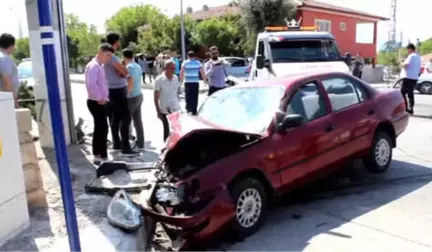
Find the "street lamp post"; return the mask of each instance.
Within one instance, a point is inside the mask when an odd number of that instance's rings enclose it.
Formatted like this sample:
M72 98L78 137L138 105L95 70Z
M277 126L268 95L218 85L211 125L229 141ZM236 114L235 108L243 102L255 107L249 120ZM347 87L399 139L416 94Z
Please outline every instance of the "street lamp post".
M185 24L184 20L183 5L183 0L180 0L180 8L181 26L181 39L182 53L182 57L184 61L186 58L186 53L185 36Z

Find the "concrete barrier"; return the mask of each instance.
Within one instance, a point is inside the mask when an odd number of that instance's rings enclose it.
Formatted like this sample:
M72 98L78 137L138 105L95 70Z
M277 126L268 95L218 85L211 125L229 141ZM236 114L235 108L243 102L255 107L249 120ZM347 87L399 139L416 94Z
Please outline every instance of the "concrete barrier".
M21 156L22 165L24 173L25 183L28 205L31 207L42 207L47 205L43 188L42 178L36 148L36 144L33 138L32 132L33 128L33 124L31 115L30 110L26 109L15 109L18 127Z
M28 124L24 121L17 121L24 116L19 111L20 115L16 115L14 108L14 100L12 94L8 92L0 92L0 113L2 120L0 124L0 167L2 175L0 178L0 246L4 244L9 239L13 238L30 225L29 216L24 178L24 173L22 169L22 159L21 161L18 127L28 128ZM27 111L31 119L30 111Z

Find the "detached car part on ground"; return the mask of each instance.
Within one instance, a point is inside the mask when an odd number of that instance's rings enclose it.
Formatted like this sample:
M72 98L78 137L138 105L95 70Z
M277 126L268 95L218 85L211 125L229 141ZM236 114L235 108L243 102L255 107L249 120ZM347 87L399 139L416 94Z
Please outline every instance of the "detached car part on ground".
M146 239L155 222L161 223L172 240L181 241L182 247L212 239L218 232L229 228L239 237L247 236L255 232L264 221L268 203L273 196L284 193L304 184L334 172L352 159L362 158L368 171L381 174L387 170L391 162L392 150L396 145L396 138L406 129L409 118L400 92L393 90L379 92L355 77L341 73L322 73L298 75L264 82L243 84L215 93L204 102L197 117L179 113L171 114L169 118L172 133L160 158L154 169L141 174L140 195L131 195L132 200L141 210L147 230ZM136 181L133 177L137 170L126 168L129 172L131 182Z

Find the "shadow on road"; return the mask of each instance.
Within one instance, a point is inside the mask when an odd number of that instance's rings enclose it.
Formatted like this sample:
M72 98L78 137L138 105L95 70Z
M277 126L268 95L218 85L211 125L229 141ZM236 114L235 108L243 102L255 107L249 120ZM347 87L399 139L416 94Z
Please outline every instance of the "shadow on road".
M355 162L351 165L337 174L312 184L302 189L285 196L277 202L276 206L270 210L269 215L264 225L256 234L241 242L235 243L225 242L222 247L231 251L259 251L263 250L270 251L301 251L310 245L311 239L321 234L339 237L343 239L351 239L351 235L335 231L335 229L355 219L417 190L432 181L432 168L396 160L392 164L388 173L379 175L367 173L364 168L359 162ZM230 241L225 236L223 240Z

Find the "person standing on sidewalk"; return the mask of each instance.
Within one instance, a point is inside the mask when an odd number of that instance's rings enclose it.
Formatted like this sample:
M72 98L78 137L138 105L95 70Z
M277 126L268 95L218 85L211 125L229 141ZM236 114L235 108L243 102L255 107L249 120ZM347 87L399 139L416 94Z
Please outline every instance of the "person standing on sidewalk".
M225 78L228 77L226 72L226 68L227 66L219 57L219 52L217 47L215 46L214 46L210 48L211 58L205 65L205 68L204 66L206 76L208 76L209 83L209 87L208 94L209 96L213 94L213 93L225 88L226 86Z
M167 119L167 115L180 110L180 105L179 98L178 94L180 89L180 83L178 78L175 74L175 62L172 60L167 60L164 65L164 72L155 79L154 86L154 102L156 110L158 117L162 122L163 126L163 137L165 142L168 137L170 133L169 128L169 124Z
M121 150L122 156L135 156L140 154L131 149L129 138L129 133L131 120L131 116L128 109L128 101L127 96L128 92L127 79L131 78L128 74L126 67L121 62L117 56L113 54L111 60L104 65L105 72L109 89L109 94L111 114L110 118L111 126L111 130L114 150ZM120 48L120 35L112 32L107 35L106 40L116 51ZM120 139L119 132L121 136Z
M184 81L185 91L186 109L189 114L196 115L197 113L198 102L199 92L199 87L200 75L205 82L207 82L206 76L203 69L201 62L195 57L195 53L192 51L188 51L188 58L183 64L180 73L180 82L183 83Z
M146 82L146 74L148 70L148 64L144 56L142 55L144 54L140 54L138 57L138 63L141 68L142 74L142 79L144 84L148 84Z
M401 92L405 102L407 112L413 115L414 111L414 106L415 102L414 97L414 91L419 75L421 71L421 60L420 56L416 52L416 47L411 43L407 45L408 55L404 62L401 62L401 76L402 81ZM406 100L408 95L408 101Z
M131 115L137 138L135 147L140 151L144 150L144 132L142 120L141 109L143 98L141 87L141 80L142 72L141 68L138 64L134 62L133 57L133 51L129 49L125 49L123 52L123 56L126 67L131 78L132 83L132 87L128 93L128 107Z
M19 86L19 79L17 67L13 60L11 56L15 49L15 44L16 40L14 36L10 34L5 33L0 35L0 91L8 92L12 92L15 100L15 107L17 108L19 107L18 103L17 90Z
M100 45L97 55L86 65L85 72L85 82L88 95L87 106L92 116L93 116L94 126L92 144L92 150L95 164L99 164L103 161L108 161L107 144L107 138L109 129L108 126L108 109L109 93L104 70L103 65L111 60L114 50L112 46L106 43Z

